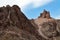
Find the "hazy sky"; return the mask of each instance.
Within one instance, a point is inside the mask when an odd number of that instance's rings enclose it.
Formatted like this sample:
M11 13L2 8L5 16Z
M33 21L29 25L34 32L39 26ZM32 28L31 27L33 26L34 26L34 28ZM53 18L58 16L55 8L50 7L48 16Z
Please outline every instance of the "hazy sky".
M0 8L1 6L12 5L10 6L14 5L18 5L21 9L22 11L29 19L36 18L40 15L41 11L42 13L45 8L47 11L50 11L51 16L54 18L60 19L60 0L0 0Z

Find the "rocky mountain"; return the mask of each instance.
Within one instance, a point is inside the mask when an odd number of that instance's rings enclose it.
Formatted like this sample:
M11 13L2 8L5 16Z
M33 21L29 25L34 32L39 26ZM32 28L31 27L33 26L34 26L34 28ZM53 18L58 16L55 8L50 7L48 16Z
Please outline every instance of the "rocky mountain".
M49 12L45 10L44 9L43 13L41 13L39 17L36 19L32 19L31 21L32 25L33 25L37 28L39 35L40 35L44 38L48 40L60 40L60 28L59 30L60 26L60 20L55 19L50 16L50 12Z
M39 34L38 36L38 31L37 30L31 23L29 19L25 16L21 10L17 5L13 5L12 7L8 5L5 7L6 6L0 7L0 33L1 37L0 35L0 40L39 40L43 39Z
M17 5L13 5L12 7L8 5L5 7L6 6L0 7L0 40L60 40L60 27L59 23L60 25L60 20L57 20L53 18L50 16L50 12L49 12L45 10L44 9L43 13L41 13L39 17L36 19L31 19L33 20L28 19Z

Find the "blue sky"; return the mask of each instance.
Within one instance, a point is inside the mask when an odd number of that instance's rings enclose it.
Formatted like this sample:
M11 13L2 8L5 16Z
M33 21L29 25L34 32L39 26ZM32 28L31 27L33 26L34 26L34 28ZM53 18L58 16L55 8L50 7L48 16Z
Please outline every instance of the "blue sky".
M41 11L42 13L45 8L47 11L51 11L50 12L51 17L58 19L60 19L60 0L0 0L0 7L3 6L10 5L10 6L14 5L18 5L21 9L23 13L27 16L28 19L32 19L33 18L34 19L38 17L40 15Z
M41 11L42 13L45 8L47 11L51 11L50 12L51 17L58 19L60 19L60 0L53 0L53 1L49 3L39 7L35 8L30 7L33 5L29 5L25 10L23 10L25 14L29 19L34 18L36 18L40 15Z

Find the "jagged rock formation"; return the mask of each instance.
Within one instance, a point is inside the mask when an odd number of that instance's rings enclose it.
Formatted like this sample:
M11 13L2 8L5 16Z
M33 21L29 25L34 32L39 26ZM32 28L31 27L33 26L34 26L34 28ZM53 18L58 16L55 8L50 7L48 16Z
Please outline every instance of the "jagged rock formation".
M44 10L42 14L41 12L39 18L46 18L50 19L51 17L50 16L50 12L49 12L45 10Z
M39 17L36 19L31 20L31 22L37 29L39 33L39 35L40 35L44 38L48 40L50 39L51 40L59 40L60 37L58 36L60 33L59 33L60 31L59 27L60 29L60 22L58 20L54 19L50 16L50 13L48 11L44 10L43 13L41 13Z

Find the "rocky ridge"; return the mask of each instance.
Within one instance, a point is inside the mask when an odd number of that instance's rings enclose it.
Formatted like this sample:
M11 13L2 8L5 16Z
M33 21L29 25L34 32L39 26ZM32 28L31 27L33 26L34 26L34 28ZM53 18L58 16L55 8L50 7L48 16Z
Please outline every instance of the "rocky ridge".
M36 19L29 20L24 14L21 10L17 5L13 5L12 7L8 5L5 7L6 6L0 7L0 40L59 40L60 36L59 37L60 33L60 20L53 19L50 15L50 12L49 12L45 10L44 9L43 13L41 13L39 17Z
M36 29L31 23L28 19L23 13L22 11L21 13L21 9L16 5L13 5L11 8L8 4L6 7L2 6L4 7L0 7L0 33L1 37L0 35L0 40L39 40L36 38L39 38L34 36L37 36L38 33L37 33Z

